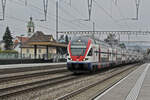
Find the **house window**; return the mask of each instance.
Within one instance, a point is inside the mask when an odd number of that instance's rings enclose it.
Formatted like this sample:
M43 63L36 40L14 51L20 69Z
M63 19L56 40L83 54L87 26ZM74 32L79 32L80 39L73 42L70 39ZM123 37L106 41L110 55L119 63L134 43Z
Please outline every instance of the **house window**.
M41 59L41 56L40 53L38 58Z
M28 47L26 52L29 53L29 49Z
M23 52L23 58L25 58L25 54Z
M29 58L31 59L31 54L29 54Z
M41 53L41 49L39 49L39 53Z

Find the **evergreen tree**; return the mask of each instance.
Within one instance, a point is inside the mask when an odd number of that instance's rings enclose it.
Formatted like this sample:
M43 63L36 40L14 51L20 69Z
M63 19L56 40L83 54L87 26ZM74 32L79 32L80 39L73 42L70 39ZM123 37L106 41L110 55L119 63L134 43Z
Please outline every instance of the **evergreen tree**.
M68 36L67 34L65 37L65 42L68 44L69 41Z
M11 33L8 26L7 28L6 26L6 31L3 37L3 40L5 44L5 48L6 50L10 50L12 48L13 44L12 38L13 39L11 35Z

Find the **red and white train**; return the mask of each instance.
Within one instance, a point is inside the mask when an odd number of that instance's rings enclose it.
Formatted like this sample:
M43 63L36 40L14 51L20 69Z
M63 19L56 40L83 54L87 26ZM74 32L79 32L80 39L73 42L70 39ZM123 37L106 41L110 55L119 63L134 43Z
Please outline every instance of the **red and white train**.
M86 37L75 37L69 42L68 47L67 65L68 70L69 70L75 73L82 72L90 71L91 72L98 70L105 67L110 67L123 64L131 63L141 61L143 58L142 54L132 50L123 49L117 46L111 46L108 44L102 41L101 41L94 39L90 38L92 37L88 37L84 36Z

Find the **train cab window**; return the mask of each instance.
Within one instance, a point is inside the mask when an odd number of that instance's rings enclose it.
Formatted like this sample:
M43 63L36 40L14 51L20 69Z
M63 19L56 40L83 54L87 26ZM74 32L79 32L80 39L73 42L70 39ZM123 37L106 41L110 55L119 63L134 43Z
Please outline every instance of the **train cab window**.
M92 56L93 52L93 49L91 48L87 56Z

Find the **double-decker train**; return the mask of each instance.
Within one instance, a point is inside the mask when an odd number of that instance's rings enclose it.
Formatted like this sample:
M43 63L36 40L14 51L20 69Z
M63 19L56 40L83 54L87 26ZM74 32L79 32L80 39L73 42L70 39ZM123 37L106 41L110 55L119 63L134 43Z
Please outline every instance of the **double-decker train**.
M85 36L83 37L75 37L69 42L68 47L67 66L68 70L69 70L75 73L81 72L85 72L89 71L90 72L94 72L102 68L116 66L116 65L120 65L137 62L142 60L143 58L142 54L136 51L120 48L119 46L113 45L113 46L106 43L97 39L92 38L92 37Z

